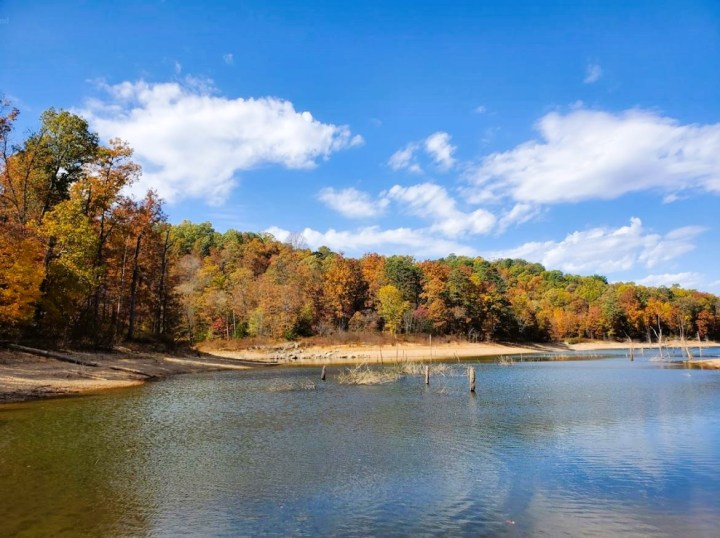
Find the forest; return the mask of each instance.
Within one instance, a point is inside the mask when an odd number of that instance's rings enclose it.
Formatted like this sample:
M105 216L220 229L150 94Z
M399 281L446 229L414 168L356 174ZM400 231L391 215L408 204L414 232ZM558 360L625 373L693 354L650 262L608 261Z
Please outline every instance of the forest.
M268 234L230 230L219 234L209 222L170 224L157 194L150 190L141 200L130 197L127 189L142 173L128 144L116 139L103 144L82 117L67 111L48 110L41 115L39 130L16 142L14 128L19 112L7 100L0 103L0 339L108 347L127 340L170 344L255 337L287 339L344 333L407 335L420 334L447 335L473 341L554 341L586 338L655 341L663 336L720 340L720 297L678 287L649 287L628 283L609 283L605 277L567 274L519 259L490 260L451 255L437 260L417 260L409 256L369 253L356 260L324 247L312 251L298 237L284 244Z

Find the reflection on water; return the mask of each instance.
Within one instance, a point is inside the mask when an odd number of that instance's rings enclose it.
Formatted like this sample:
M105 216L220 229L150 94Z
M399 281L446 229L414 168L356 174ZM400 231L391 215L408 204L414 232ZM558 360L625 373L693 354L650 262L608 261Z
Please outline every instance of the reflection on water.
M720 527L718 454L720 450L720 372L666 368L643 360L611 359L573 362L531 362L504 366L476 363L478 395L469 395L464 364L453 364L445 375L433 377L428 388L419 375L381 386L347 386L332 382L338 371L330 369L327 383L318 381L318 369L278 369L182 377L129 390L81 398L0 407L0 535L154 535L456 535L557 536L562 535L715 536Z

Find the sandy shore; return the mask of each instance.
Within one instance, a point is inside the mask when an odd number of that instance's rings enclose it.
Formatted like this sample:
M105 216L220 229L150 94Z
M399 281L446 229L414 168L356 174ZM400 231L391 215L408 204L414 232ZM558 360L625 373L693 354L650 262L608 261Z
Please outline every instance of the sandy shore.
M554 343L531 344L471 343L455 343L435 345L411 343L399 343L395 345L362 345L306 346L301 343L290 343L259 349L212 349L199 347L204 351L223 357L253 361L272 361L284 364L307 365L316 365L320 364L337 365L365 363L374 364L392 363L402 361L425 361L513 355L591 351L598 351L614 349L627 349L629 344L622 342L594 341L576 344ZM637 350L643 347L654 348L637 343L632 346ZM706 347L718 344L702 342L702 346Z
M213 354L228 358L262 361L269 360L285 364L308 365L326 364L331 365L356 364L361 363L379 364L406 361L446 360L450 359L553 352L573 349L569 346L549 344L544 345L510 345L490 343L479 343L475 344L465 343L430 345L411 343L399 343L395 345L361 345L304 346L297 343L289 343L269 348L242 350L212 350Z
M138 385L150 380L159 379L178 374L231 369L247 369L253 365L239 360L205 355L171 356L158 353L135 353L131 352L99 353L65 352L69 356L82 362L92 363L98 366L79 365L8 349L0 351L0 403L14 402L84 393ZM114 370L117 366L136 372Z
M688 365L689 365L695 368L706 369L720 369L720 359L703 359L705 360L699 359L701 360L692 360L688 361Z
M13 350L0 350L0 403L13 402L91 392L138 385L147 381L179 374L246 368L278 364L291 365L311 365L390 364L401 361L436 361L480 357L509 356L617 349L627 349L627 343L597 341L577 344L554 343L517 345L494 343L454 343L434 345L411 343L399 343L395 345L348 345L314 346L297 343L287 343L250 349L217 349L201 345L197 352L184 355L171 355L159 353L136 353L129 350L111 353L65 352L76 359L96 366L78 365ZM720 359L688 361L688 365L700 368L720 368ZM635 350L643 346L635 344ZM127 369L118 372L117 367ZM716 343L702 344L705 347Z

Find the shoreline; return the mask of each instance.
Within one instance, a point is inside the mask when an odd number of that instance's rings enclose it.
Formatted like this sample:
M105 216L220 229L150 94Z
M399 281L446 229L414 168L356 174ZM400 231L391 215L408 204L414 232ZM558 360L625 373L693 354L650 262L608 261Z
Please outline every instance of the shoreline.
M151 352L116 351L112 352L90 352L66 351L61 354L83 364L75 364L29 352L4 349L0 349L0 405L42 399L78 395L141 385L149 381L160 380L174 375L215 371L247 369L259 365L240 360L200 354L171 354Z
M121 348L117 351L105 353L79 352L64 352L83 364L74 364L22 351L0 349L0 404L76 395L141 385L148 381L158 380L180 374L245 369L276 365L289 366L342 366L362 364L393 364L399 362L426 362L468 359L479 357L496 357L553 353L569 353L629 349L626 342L595 341L575 344L555 343L530 344L486 343L444 343L435 345L399 342L391 345L354 344L350 345L303 345L299 343L288 343L251 349L213 349L201 343L196 353L172 354L151 352L134 352ZM720 359L694 359L685 362L690 367L720 369ZM657 345L633 344L634 349L656 349ZM703 342L702 347L718 346L713 342ZM668 347L677 347L677 343L670 343ZM699 348L696 342L690 349Z
M299 343L290 343L258 349L219 349L200 344L199 349L217 356L254 362L264 362L271 361L283 365L308 366L320 365L337 366L360 364L391 364L399 362L428 362L481 357L494 357L556 353L570 353L630 349L627 342L594 341L572 344L560 342L548 343L470 343L464 342L436 344L425 344L402 342L381 345L373 344L303 345ZM657 349L657 344L632 344L634 350L646 349L650 350ZM720 345L715 342L702 342L699 347L706 348ZM680 342L669 342L664 348L681 348ZM696 343L688 347L695 353L698 347Z

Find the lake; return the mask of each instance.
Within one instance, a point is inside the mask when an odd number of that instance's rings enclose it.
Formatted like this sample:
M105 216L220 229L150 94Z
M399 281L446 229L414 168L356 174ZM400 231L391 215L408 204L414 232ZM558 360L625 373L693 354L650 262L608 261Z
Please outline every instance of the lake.
M598 360L521 362L510 365L473 361L451 364L426 387L421 376L407 376L393 383L371 386L337 384L338 368L328 368L328 381L319 381L319 368L275 368L177 377L140 387L81 397L0 406L0 536L253 536L257 535L428 536L718 536L720 521L720 372L676 368L641 357L630 363L620 351ZM466 367L476 367L477 394L469 394Z

